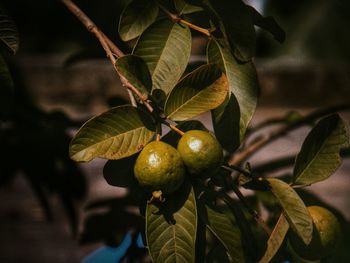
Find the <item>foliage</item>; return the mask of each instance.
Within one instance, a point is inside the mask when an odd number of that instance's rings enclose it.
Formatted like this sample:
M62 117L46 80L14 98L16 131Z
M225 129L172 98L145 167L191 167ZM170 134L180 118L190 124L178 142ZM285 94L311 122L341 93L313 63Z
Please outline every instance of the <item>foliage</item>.
M126 6L119 19L119 33L122 39L134 45L132 53L125 55L114 47L96 27L91 30L91 24L87 26L99 39L125 87L131 91L131 104L113 108L85 123L70 143L70 156L74 161L85 162L97 158L109 159L104 170L105 178L110 185L128 188L131 196L135 195L145 226L143 233L150 256L154 262L200 262L205 259L209 262L263 262L288 260L294 255L287 242L287 232L292 231L307 245L312 240L313 222L304 202L295 188L325 180L335 172L341 162L339 152L347 145L348 135L345 123L332 109L294 118L285 118L283 127L271 135L248 143L247 138L257 130L247 132L257 104L259 89L258 79L253 60L256 48L256 25L272 34L277 41L284 42L285 34L272 17L264 17L241 0L201 0L163 1L133 0ZM192 178L188 175L178 190L157 200L151 199L150 194L135 181L133 168L138 154L151 140L163 140L175 146L184 130L206 129L202 123L193 119L207 112L211 112L215 136L225 150L225 163L212 177L204 180L207 176ZM307 136L295 161L293 176L286 178L272 178L267 171L258 173L245 161L252 154L268 143L303 125L318 121ZM197 31L209 38L207 50L208 63L184 74L191 58L192 31ZM259 202L274 208L266 223L262 220L257 209ZM241 192L240 187L255 190L256 204L251 204ZM202 13L211 28L207 29L198 25L193 13ZM233 190L244 206L238 206L236 201L229 195ZM163 135L164 125L173 130ZM260 247L253 242L254 238L259 239ZM73 3L64 1L68 7ZM140 10L146 13L140 16ZM129 213L116 211L124 215ZM274 226L272 233L269 226Z

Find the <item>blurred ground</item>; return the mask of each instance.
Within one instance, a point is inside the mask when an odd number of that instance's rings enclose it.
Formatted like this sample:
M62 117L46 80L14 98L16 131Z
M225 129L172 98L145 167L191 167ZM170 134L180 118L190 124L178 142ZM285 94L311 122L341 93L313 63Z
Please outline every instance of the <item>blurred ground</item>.
M28 184L20 174L14 182L6 187L0 189L0 240L0 262L12 263L23 262L42 262L61 263L79 262L85 255L102 244L96 244L80 246L70 233L67 220L63 215L62 208L54 195L50 200L54 207L55 221L46 223L44 215ZM26 73L22 75L22 82L27 83L36 102L44 111L62 110L70 117L80 120L102 112L107 108L106 98L117 96L125 96L125 92L120 89L120 83L108 64L101 62L83 62L64 69L61 66L62 59L25 57L22 61L19 70ZM283 116L287 112L291 110L297 110L303 113L308 112L312 109L346 101L350 97L349 91L350 76L348 67L330 68L318 65L307 65L301 66L295 63L271 64L259 62L258 67L259 76L262 86L262 98L252 124L258 123L267 118ZM320 196L323 200L341 211L346 218L350 221L350 202L348 195L350 188L350 160L346 160L339 171L328 180L312 186L310 190ZM105 197L113 197L124 194L124 190L109 186L102 177L103 160L95 160L90 163L81 165L88 181L88 197L85 203ZM298 152L308 129L301 129L270 145L253 157L252 163L257 163ZM210 128L207 116L201 116L201 120ZM350 114L342 114L349 124ZM84 214L82 206L80 213L83 219Z

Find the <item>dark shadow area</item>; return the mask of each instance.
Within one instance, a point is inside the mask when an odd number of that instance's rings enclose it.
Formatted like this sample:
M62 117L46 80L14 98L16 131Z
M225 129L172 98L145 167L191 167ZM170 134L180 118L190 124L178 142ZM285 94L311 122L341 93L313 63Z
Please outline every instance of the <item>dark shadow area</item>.
M0 129L1 163L2 171L0 175L0 186L4 187L12 183L19 174L23 175L35 194L37 199L45 213L46 219L50 221L54 220L53 207L49 200L50 195L57 195L59 198L70 224L73 235L77 234L79 220L77 202L82 201L86 195L86 182L83 173L76 163L71 160L68 155L68 148L71 137L68 135L67 130L76 125L71 119L62 112L56 111L48 113L41 110L34 104L28 92L26 84L21 81L21 73L13 67L12 72L16 77L14 80L14 91L11 97L13 103L5 111L1 112L0 119Z

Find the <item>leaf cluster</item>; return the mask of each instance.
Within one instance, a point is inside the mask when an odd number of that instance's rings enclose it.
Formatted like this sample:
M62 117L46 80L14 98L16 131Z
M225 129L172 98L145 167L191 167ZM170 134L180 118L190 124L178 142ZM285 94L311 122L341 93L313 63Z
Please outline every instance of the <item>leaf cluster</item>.
M348 142L347 126L338 114L325 114L282 118L286 128L269 137L270 141L312 121L318 121L306 138L295 160L293 176L285 178L271 178L267 172L259 173L249 164L243 167L244 157L237 164L231 160L238 156L248 157L269 141L248 143L249 137L259 129L248 129L257 104L259 89L257 74L253 61L257 26L271 33L277 41L283 42L285 34L273 18L263 16L240 0L183 0L167 1L133 0L126 6L119 20L118 30L122 39L132 46L132 53L117 58L114 67L124 83L128 84L136 97L136 105L122 105L92 118L81 127L70 144L70 157L76 161L85 162L99 157L109 159L104 169L104 176L108 183L114 186L129 188L130 194L142 193L139 197L140 213L145 219L145 240L153 262L268 262L279 259L286 260L292 257L286 241L288 231L294 231L306 245L312 240L313 223L305 204L295 188L313 184L326 179L334 173L341 163L339 152ZM226 163L215 176L207 180L187 179L178 191L167 196L164 203L147 203L146 193L136 182L133 173L133 167L138 154L146 144L158 137L175 146L180 136L175 132L196 129L208 129L194 118L210 111L214 134L226 152ZM191 58L192 32L199 32L207 38L207 63L186 73ZM260 203L274 208L265 223L258 212ZM256 202L250 202L240 191L241 187L256 191ZM207 19L208 28L198 25L192 13L201 12ZM233 191L238 196L242 205L230 196ZM173 130L163 134L165 126Z

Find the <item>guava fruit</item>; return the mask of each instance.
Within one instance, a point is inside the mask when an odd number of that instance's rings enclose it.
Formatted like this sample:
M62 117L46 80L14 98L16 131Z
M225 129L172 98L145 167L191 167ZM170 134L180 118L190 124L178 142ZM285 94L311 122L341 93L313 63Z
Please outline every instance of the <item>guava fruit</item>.
M296 253L300 256L305 259L312 260L318 260L326 257L331 255L336 252L337 249L341 242L341 228L340 224L334 214L328 210L322 207L318 206L309 206L308 209L312 218L314 227L312 239L309 245L306 245L294 232L290 236L290 241L293 248Z
M178 189L184 181L185 171L184 164L178 151L170 145L160 141L153 141L145 146L139 155L135 163L134 170L135 177L141 186L148 190L153 192L156 199L161 199L162 194L168 194L172 193Z
M208 178L212 176L223 163L223 151L221 146L214 136L210 133L205 131L199 130L190 130L184 134L181 138L178 143L177 148L180 154L189 173L195 177L200 178Z

